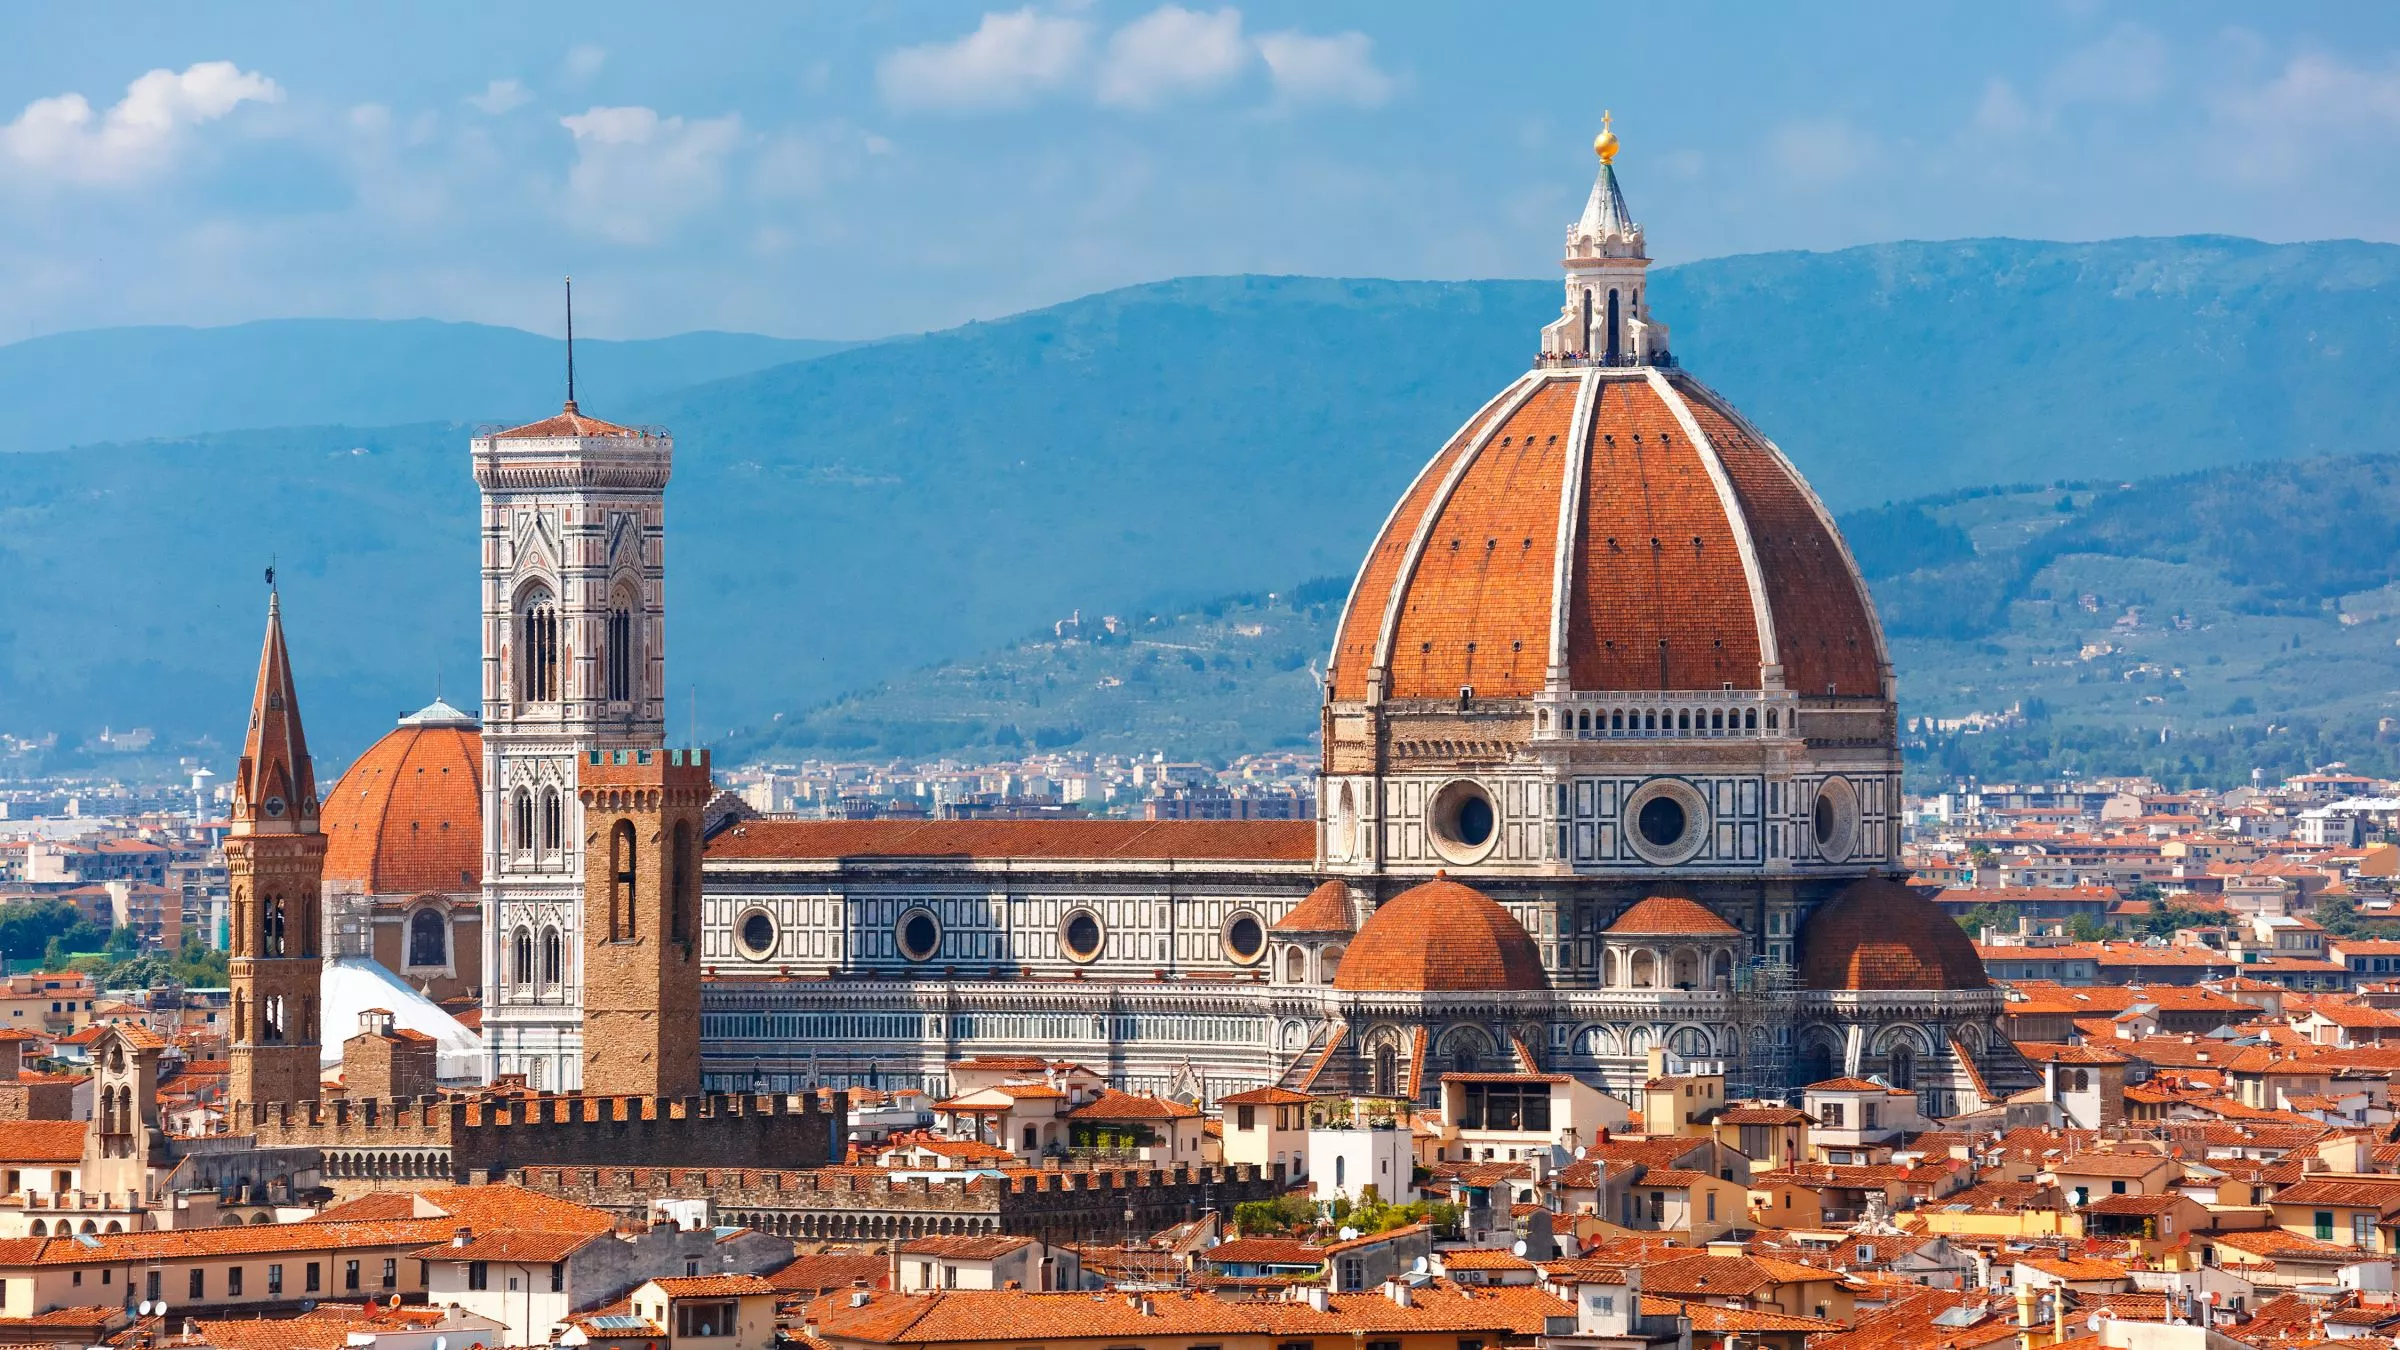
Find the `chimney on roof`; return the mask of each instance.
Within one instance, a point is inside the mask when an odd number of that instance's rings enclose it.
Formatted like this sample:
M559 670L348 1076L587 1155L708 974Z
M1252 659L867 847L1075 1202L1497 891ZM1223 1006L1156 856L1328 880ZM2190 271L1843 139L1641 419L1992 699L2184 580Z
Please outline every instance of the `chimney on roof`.
M462 1225L455 1229L451 1243L453 1247L462 1248L468 1245L472 1237L471 1227Z

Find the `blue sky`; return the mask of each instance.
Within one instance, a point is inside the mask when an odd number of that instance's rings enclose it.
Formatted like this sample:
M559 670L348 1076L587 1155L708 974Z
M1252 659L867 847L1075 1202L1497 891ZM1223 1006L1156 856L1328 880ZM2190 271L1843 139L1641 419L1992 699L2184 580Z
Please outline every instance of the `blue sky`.
M556 277L575 272L583 327L617 337L717 327L803 336L864 336L937 327L1171 275L1249 271L1416 277L1551 276L1560 234L1587 189L1600 110L1615 110L1622 180L1660 258L1989 234L2058 238L2222 232L2279 240L2400 235L2400 5L1994 4L1161 5L1092 2L1020 7L936 4L9 6L0 31L0 339L122 322L221 323L277 316L440 317L554 330Z

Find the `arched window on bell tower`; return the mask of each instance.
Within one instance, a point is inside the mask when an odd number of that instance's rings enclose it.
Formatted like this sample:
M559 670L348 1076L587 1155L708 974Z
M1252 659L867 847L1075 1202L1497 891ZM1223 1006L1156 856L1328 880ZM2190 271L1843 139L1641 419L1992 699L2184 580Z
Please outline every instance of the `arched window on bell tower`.
M562 794L553 787L545 790L542 802L541 829L541 848L546 855L556 855L563 849L563 815Z
M637 935L635 919L636 859L636 835L632 821L619 820L613 829L611 839L610 870L609 936L611 941L632 941Z
M512 852L521 856L532 855L536 840L533 803L531 793L522 787L512 793L511 830L512 836L508 842Z
M634 598L629 589L621 588L614 595L607 620L605 646L605 698L613 704L635 700L637 648L634 615Z
M516 640L519 700L526 702L556 702L560 699L559 619L550 589L538 584L528 589L517 607Z

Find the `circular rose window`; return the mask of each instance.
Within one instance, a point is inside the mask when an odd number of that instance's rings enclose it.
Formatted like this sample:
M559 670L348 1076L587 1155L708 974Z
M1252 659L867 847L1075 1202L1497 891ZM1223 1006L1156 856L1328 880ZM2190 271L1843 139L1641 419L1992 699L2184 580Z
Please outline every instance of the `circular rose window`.
M1226 924L1223 934L1223 946L1228 955L1237 962L1247 964L1255 962L1263 953L1265 945L1265 930L1257 916L1246 911L1233 915Z
M1497 840L1497 807L1488 789L1474 780L1458 779L1443 786L1434 796L1427 811L1427 825L1436 851L1449 862L1468 863L1479 861L1491 852Z
M900 953L910 961L921 962L928 960L938 953L941 940L941 926L930 910L918 908L905 913L896 925L895 933Z
M1067 915L1061 925L1060 934L1063 949L1070 958L1079 962L1089 962L1100 955L1103 942L1103 928L1097 915L1089 909L1078 909Z
M776 943L777 932L773 917L764 910L751 910L744 915L738 928L738 941L743 954L754 959L762 959L772 954Z
M1710 832L1710 809L1706 797L1682 779L1662 778L1648 781L1627 797L1622 819L1625 838L1634 853L1654 865L1674 865L1690 860L1705 846Z

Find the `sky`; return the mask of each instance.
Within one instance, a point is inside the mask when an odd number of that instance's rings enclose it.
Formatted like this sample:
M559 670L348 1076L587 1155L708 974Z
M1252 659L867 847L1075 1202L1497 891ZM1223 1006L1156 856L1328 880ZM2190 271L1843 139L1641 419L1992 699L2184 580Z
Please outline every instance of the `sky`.
M1553 276L1561 236L1591 184L1590 139L1612 111L1623 187L1658 259L1982 235L2075 239L2221 232L2274 240L2400 237L2400 6L2358 3L1709 4L1167 4L713 3L512 3L8 6L0 18L0 342L77 327L317 316L475 320L556 333L558 277L577 276L578 331L628 338L710 328L820 337L866 337L944 327L1172 275L1249 272L1426 278Z

